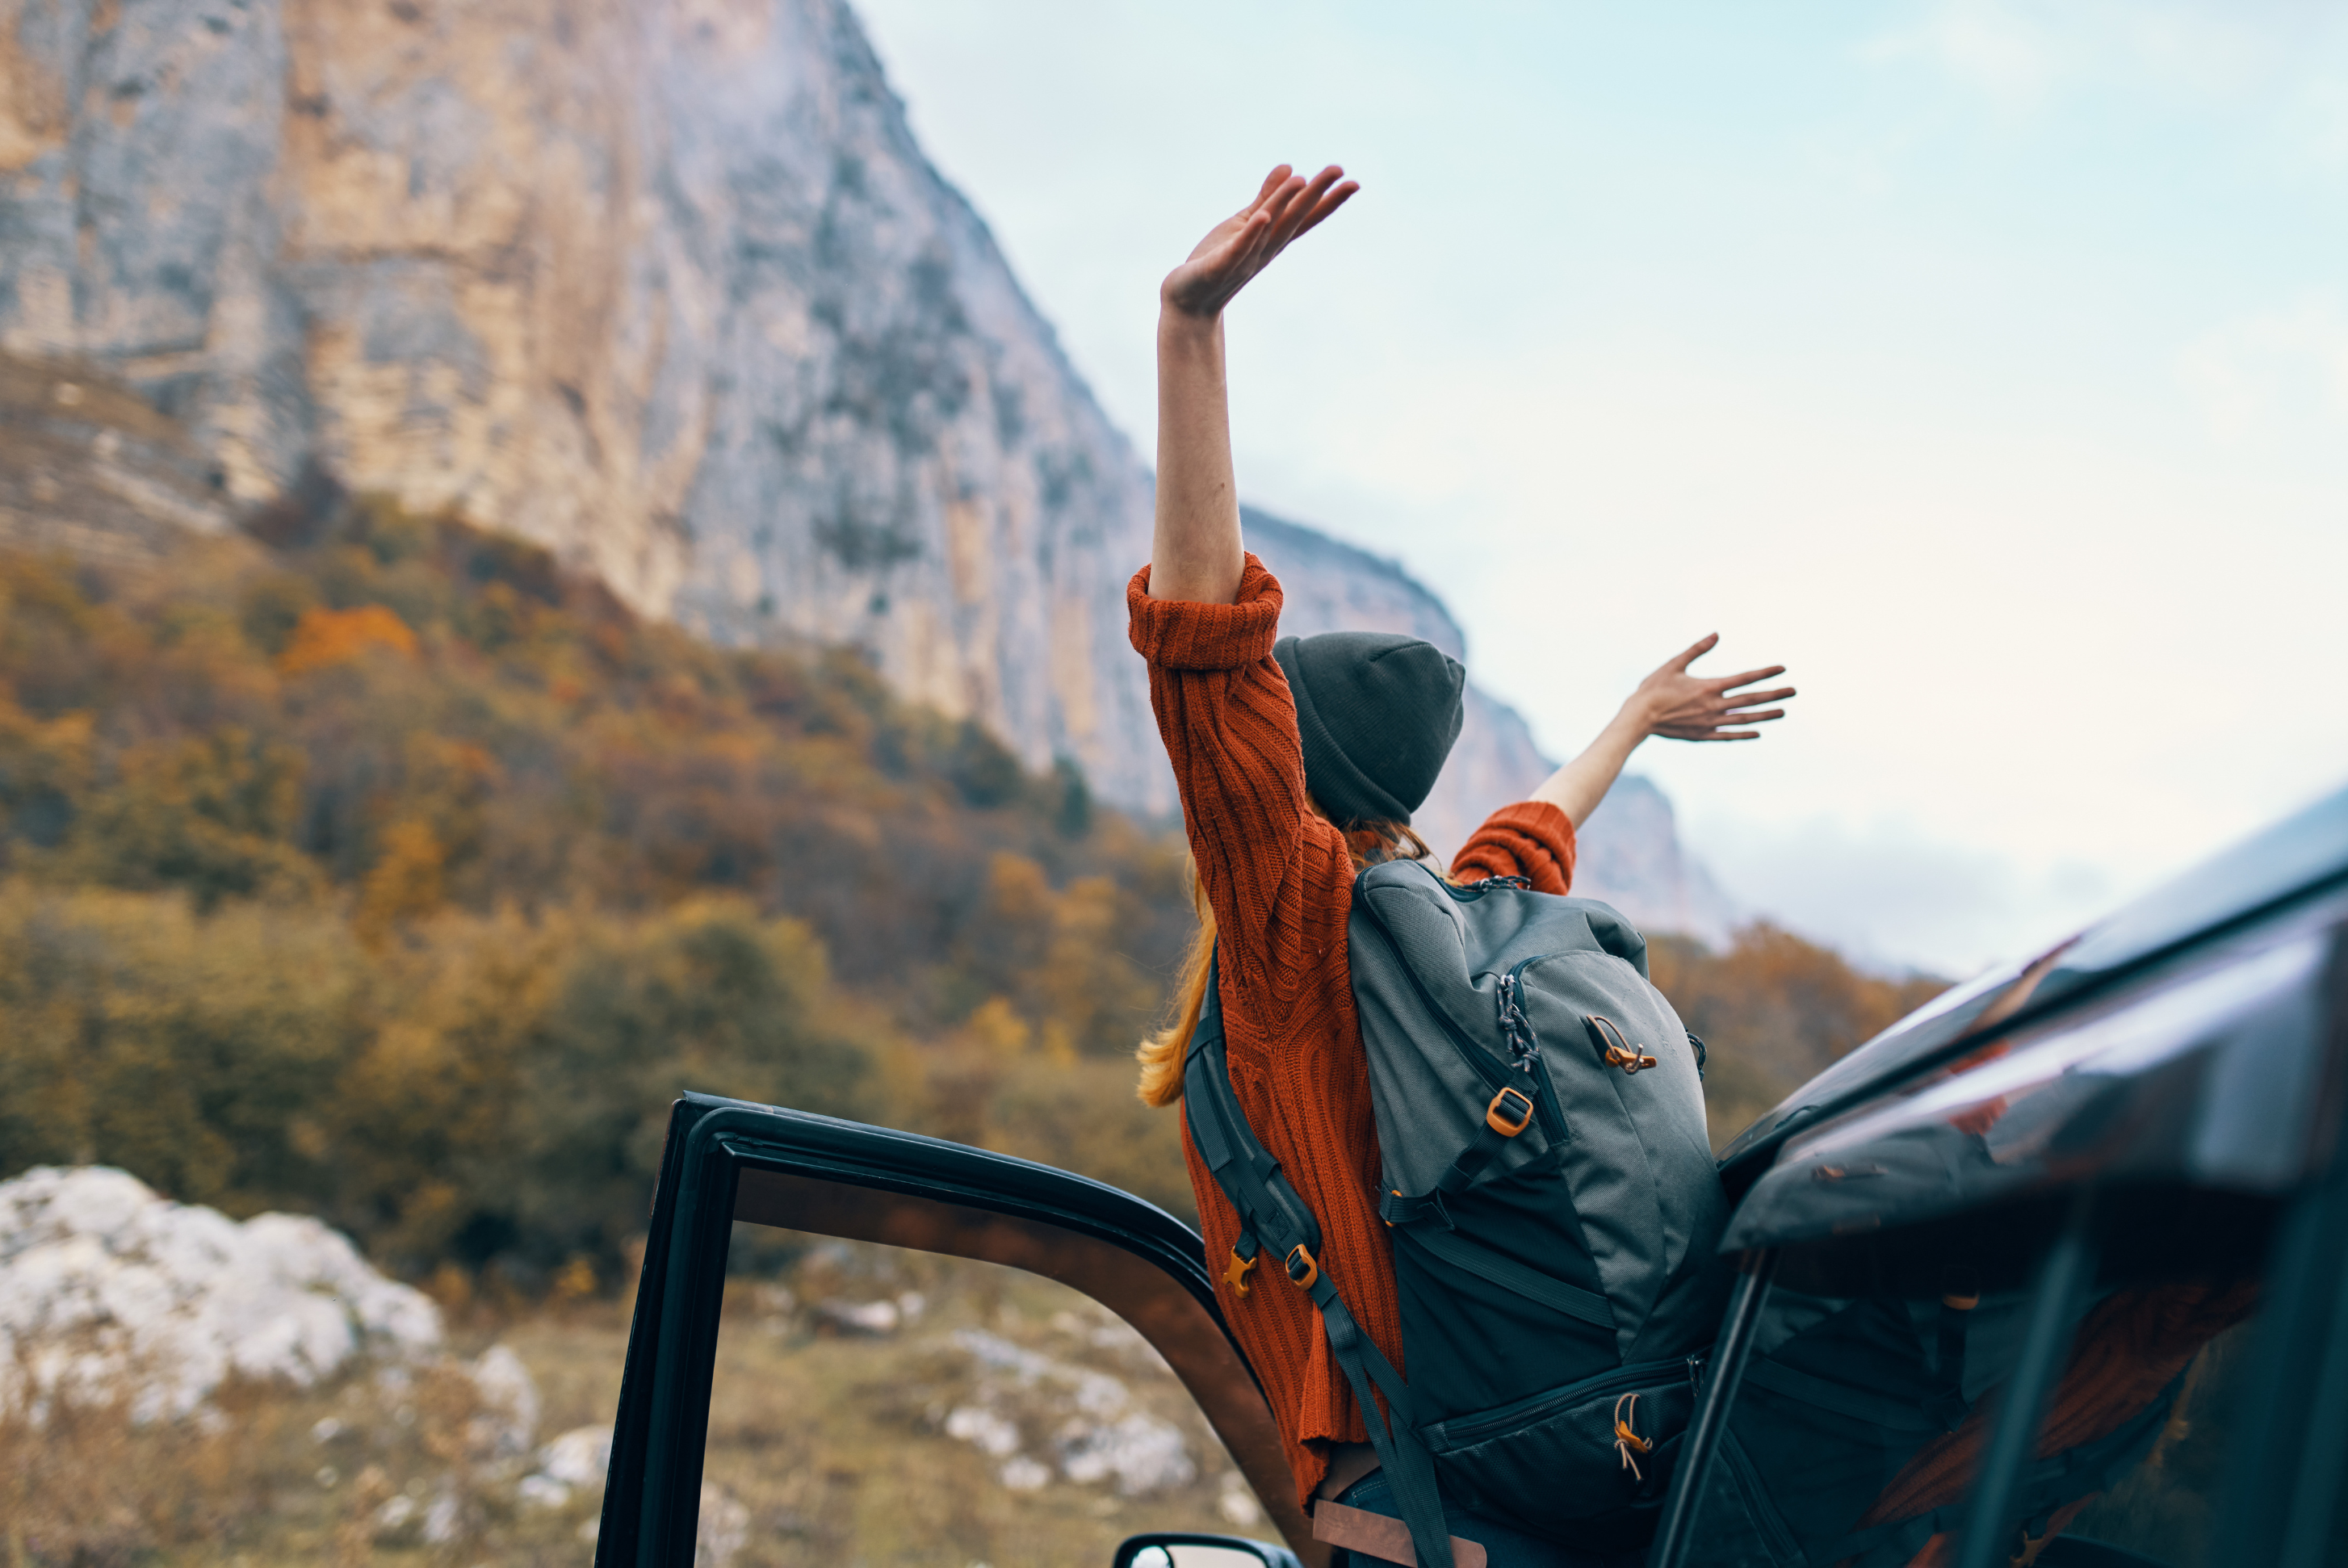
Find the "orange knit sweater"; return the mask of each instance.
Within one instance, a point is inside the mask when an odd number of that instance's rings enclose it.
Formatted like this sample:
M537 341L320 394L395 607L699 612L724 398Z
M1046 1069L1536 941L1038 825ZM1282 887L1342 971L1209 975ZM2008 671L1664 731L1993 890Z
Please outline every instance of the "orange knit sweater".
M1235 604L1221 605L1149 599L1146 566L1128 586L1131 642L1148 662L1153 708L1179 784L1190 848L1220 931L1220 985L1231 1078L1251 1126L1315 1212L1324 1238L1319 1262L1365 1328L1398 1367L1403 1364L1388 1239L1375 1212L1379 1159L1365 1061L1350 984L1346 935L1354 869L1340 832L1308 810L1295 705L1272 650L1282 598L1276 579L1250 553ZM1285 1441L1301 1502L1308 1500L1327 1469L1327 1443L1366 1441L1365 1425L1310 1302L1271 1262L1258 1268L1245 1300L1219 1282L1220 1305L1264 1388ZM1572 824L1555 806L1529 801L1498 810L1453 861L1455 875L1523 874L1541 892L1566 892L1576 856ZM1239 1233L1239 1219L1184 1139L1212 1274L1219 1275Z

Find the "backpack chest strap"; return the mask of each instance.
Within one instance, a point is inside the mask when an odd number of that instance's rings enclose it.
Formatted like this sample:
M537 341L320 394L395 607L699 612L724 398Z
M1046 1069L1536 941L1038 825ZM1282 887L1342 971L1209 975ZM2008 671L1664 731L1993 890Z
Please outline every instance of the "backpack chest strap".
M1444 1197L1464 1191L1506 1144L1530 1125L1535 1109L1530 1091L1509 1086L1495 1094L1487 1109L1483 1126L1429 1191L1413 1197L1393 1190L1379 1202L1380 1215L1389 1225L1415 1223L1431 1216L1439 1220L1447 1230L1454 1227L1443 1202Z

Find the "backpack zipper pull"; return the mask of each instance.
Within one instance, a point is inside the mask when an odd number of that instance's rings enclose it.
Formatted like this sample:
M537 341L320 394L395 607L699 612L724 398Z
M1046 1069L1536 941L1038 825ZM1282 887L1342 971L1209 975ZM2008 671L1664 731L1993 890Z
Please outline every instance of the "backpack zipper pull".
M1511 1063L1518 1070L1530 1076L1539 1058L1538 1041L1518 999L1520 983L1518 975L1513 972L1499 975L1497 993L1499 1026L1510 1054Z

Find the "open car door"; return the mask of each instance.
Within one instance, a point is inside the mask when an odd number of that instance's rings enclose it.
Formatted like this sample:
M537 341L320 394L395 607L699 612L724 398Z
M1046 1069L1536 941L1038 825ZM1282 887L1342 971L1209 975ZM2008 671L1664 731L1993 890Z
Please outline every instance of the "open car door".
M1320 1563L1327 1558L1299 1508L1269 1407L1221 1322L1195 1232L1134 1196L1066 1171L922 1136L692 1093L674 1106L630 1337L596 1553L598 1568L690 1568L708 1531L699 1516L721 1335L744 1315L727 1316L728 1259L740 1226L1006 1266L1072 1289L1131 1326L1172 1372L1253 1495L1242 1509L1288 1542L1216 1542L1198 1529L1169 1532L1162 1546L1123 1553L1144 1563ZM1103 1374L1067 1369L977 1328L961 1334L1013 1380L1064 1376L1078 1405L1118 1399ZM942 1422L1001 1458L1015 1437L1004 1418L971 1405ZM1042 1484L1043 1464L1023 1473L1004 1465L1010 1484ZM906 1442L895 1462L921 1464L920 1444ZM945 1561L953 1547L941 1541L922 1560ZM1096 1442L1097 1470L1120 1457ZM1008 1557L1008 1563L1035 1560L1033 1540ZM772 1527L772 1521L747 1519L744 1530ZM880 1301L883 1319L904 1308Z

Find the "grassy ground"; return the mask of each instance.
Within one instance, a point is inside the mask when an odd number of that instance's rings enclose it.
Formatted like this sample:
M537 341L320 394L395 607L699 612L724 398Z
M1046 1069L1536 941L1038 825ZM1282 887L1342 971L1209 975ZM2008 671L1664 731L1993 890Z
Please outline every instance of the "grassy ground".
M704 1568L990 1563L1104 1564L1123 1535L1155 1527L1257 1533L1233 1468L1169 1370L1136 1335L1077 1294L1013 1270L829 1243L786 1248L728 1284L704 1490ZM40 1429L0 1423L0 1565L168 1563L257 1568L320 1563L583 1565L591 1557L601 1489L584 1486L556 1505L529 1501L520 1483L535 1466L534 1446L570 1429L612 1420L626 1344L627 1304L589 1302L515 1317L476 1307L456 1314L450 1348L464 1359L502 1344L530 1370L541 1403L533 1449L499 1445L494 1414L458 1367L357 1373L310 1390L232 1387L201 1420L136 1426L121 1403L57 1410ZM1101 1438L1137 1434L1158 1440L1154 1461L1085 1479L1084 1455L1119 1457ZM898 1325L882 1333L845 1321L881 1303ZM446 1528L427 1538L436 1506ZM958 1339L977 1332L984 1355Z
M584 1563L592 1550L579 1538L579 1519L593 1509L548 1510L522 1506L513 1486L529 1464L527 1450L499 1454L474 1381L453 1365L352 1375L305 1391L263 1386L228 1387L198 1419L137 1425L122 1402L56 1408L37 1429L21 1419L0 1425L0 1563L105 1566L156 1562L256 1568L298 1563ZM552 1417L609 1419L609 1403L593 1414L592 1384L615 1381L624 1329L602 1310L530 1326L521 1334L551 1370L572 1366L581 1374L550 1378L563 1394L548 1402ZM448 1522L446 1540L427 1542L424 1526L438 1504ZM609 1378L584 1375L588 1364L609 1361Z
M779 1283L738 1278L730 1289L720 1346L705 1478L744 1517L741 1568L808 1564L1107 1564L1118 1539L1143 1529L1234 1530L1236 1472L1185 1393L1140 1337L1075 1292L1014 1271L877 1248L832 1245L808 1254ZM1155 1484L1126 1485L1112 1473L1088 1484L1069 1480L1071 1440L1137 1416L1178 1432L1187 1467ZM828 1326L825 1306L910 1299L921 1309L890 1337L843 1335ZM1024 1351L1028 1375L988 1365L957 1341L976 1329L998 1356ZM995 1450L951 1436L957 1414L992 1440ZM1126 1402L1101 1408L1121 1388Z
M1141 1530L1191 1529L1268 1537L1226 1457L1172 1376L1137 1335L1076 1293L1013 1270L769 1233L726 1290L705 1471L702 1568L1106 1565L1118 1539ZM232 1386L204 1419L137 1427L119 1404L57 1410L42 1429L0 1422L0 1568L165 1563L247 1568L303 1564L583 1566L591 1557L601 1489L584 1485L558 1504L528 1501L520 1481L537 1464L533 1449L500 1440L494 1414L455 1359L436 1367L363 1371L311 1390ZM2074 1524L2074 1532L2130 1547L2182 1568L2223 1562L2209 1535L2252 1342L2248 1325L2205 1351L2163 1439L2143 1465ZM627 1303L585 1302L517 1316L474 1305L456 1314L450 1349L465 1359L501 1344L530 1369L541 1401L535 1442L612 1419L626 1344ZM1121 1457L1099 1439L1120 1431L1156 1440ZM436 1507L448 1528L429 1540L425 1525Z

